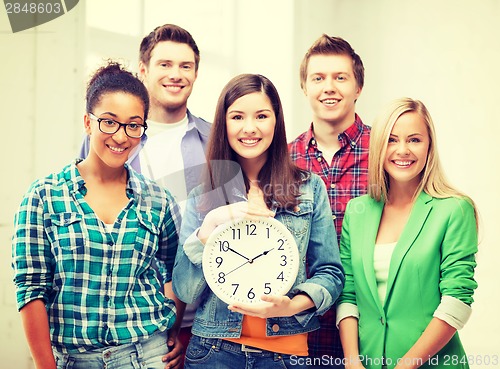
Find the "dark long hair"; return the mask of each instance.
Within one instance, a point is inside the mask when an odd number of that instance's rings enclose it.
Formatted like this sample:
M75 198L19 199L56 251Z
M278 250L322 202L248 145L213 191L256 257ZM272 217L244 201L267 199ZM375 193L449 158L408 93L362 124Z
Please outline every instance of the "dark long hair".
M307 174L294 165L289 155L286 138L285 125L282 106L277 90L270 80L260 74L241 74L230 80L223 89L218 100L207 151L207 160L208 172L205 181L205 191L223 187L234 172L234 164L237 160L237 155L231 147L228 139L226 125L226 114L228 109L235 101L243 96L257 92L264 92L270 100L276 119L273 139L268 149L267 161L258 175L259 186L264 193L264 199L268 207L272 207L273 203L277 203L278 207L290 209L297 205L300 194L299 186ZM249 188L249 180L243 172L246 192Z

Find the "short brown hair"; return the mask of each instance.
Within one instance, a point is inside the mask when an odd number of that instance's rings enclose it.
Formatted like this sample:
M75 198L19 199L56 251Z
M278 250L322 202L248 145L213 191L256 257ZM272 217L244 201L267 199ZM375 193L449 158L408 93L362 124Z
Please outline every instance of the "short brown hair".
M200 59L200 53L196 43L190 33L186 30L176 25L170 24L165 24L154 29L151 33L144 37L140 45L139 56L139 60L148 66L151 56L151 52L158 43L164 41L169 41L186 44L193 50L195 58L195 69L197 72Z
M364 84L364 67L361 59L348 42L341 38L337 37L332 37L324 34L316 40L306 53L302 61L300 68L300 78L301 88L304 89L307 76L308 63L311 56L316 55L327 55L331 54L338 55L346 55L352 58L353 64L353 70L356 81L359 87L362 88Z

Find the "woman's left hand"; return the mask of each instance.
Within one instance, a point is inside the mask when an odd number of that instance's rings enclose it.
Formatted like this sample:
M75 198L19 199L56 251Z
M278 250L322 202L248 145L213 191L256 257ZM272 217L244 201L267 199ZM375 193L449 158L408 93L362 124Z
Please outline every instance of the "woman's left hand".
M261 318L281 317L295 315L291 310L292 300L287 296L273 296L265 295L261 296L261 300L265 301L265 304L260 304L256 306L248 304L229 305L228 309L234 312L237 312L245 315L254 316Z
M255 306L247 304L237 304L229 305L228 309L234 312L237 312L246 315L262 318L285 317L289 317L309 308L314 307L313 301L305 294L298 294L291 299L287 296L277 296L265 295L261 296L261 300L267 303Z

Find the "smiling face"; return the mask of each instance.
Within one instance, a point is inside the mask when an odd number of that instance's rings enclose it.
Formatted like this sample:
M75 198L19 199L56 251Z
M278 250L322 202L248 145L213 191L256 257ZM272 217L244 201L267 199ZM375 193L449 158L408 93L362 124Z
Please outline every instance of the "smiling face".
M233 104L228 107L226 114L226 127L229 144L238 156L238 160L242 165L246 163L253 163L260 170L267 160L267 151L273 140L276 121L276 117L269 97L263 92L255 92L243 96L235 100Z
M139 66L139 72L144 83L149 93L151 102L152 109L159 108L171 111L180 110L185 110L188 99L192 91L193 86L197 76L195 61L195 55L193 49L187 44L170 41L162 41L157 44L152 51L148 66L141 62Z
M384 162L384 169L389 177L390 187L397 185L404 184L409 191L413 191L418 187L423 170L427 162L430 140L427 127L423 118L417 112L408 112L401 115L395 123L389 137L386 154Z
M123 166L127 160L130 153L140 142L141 138L132 138L126 135L124 127L121 127L115 134L108 134L100 131L98 121L94 119L87 113L84 118L84 123L86 132L90 137L90 146L89 159L96 161L112 168L118 168ZM123 123L130 123L143 124L144 110L144 102L138 97L129 93L119 92L110 92L102 95L99 101L94 107L92 113L95 117L100 118L111 119Z
M353 70L353 61L349 56L341 54L317 54L311 56L308 63L306 80L304 86L304 92L308 99L313 112L313 122L317 124L328 124L334 126L340 131L347 129L350 125L354 123L355 115L355 102L359 97L361 90L355 78Z

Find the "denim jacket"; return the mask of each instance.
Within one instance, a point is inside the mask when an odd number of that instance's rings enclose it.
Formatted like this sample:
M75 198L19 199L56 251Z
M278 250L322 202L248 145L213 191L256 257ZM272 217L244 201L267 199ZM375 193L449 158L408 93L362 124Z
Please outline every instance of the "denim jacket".
M267 336L282 336L309 332L319 328L318 315L324 314L335 302L342 290L344 281L344 274L340 260L337 239L325 186L320 177L314 174L308 175L301 186L300 204L293 210L278 209L275 205L272 210L276 212L275 218L284 224L294 236L303 263L299 268L297 278L292 288L287 295L291 298L298 293L305 293L314 301L315 307L290 317L268 318L266 324ZM197 201L201 192L201 185L190 193L180 232L180 243L184 246L178 248L173 274L173 290L182 301L189 303L200 297L201 303L197 310L192 330L193 335L210 338L238 338L241 334L243 314L229 311L228 305L218 298L209 288L203 276L202 263L203 245L196 235L198 229L202 223L204 215L198 212ZM244 191L231 188L233 198L245 199ZM306 261L309 276L306 275Z

